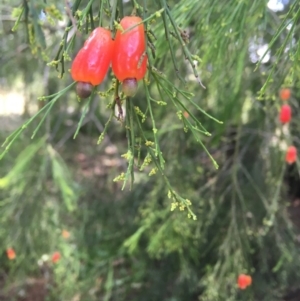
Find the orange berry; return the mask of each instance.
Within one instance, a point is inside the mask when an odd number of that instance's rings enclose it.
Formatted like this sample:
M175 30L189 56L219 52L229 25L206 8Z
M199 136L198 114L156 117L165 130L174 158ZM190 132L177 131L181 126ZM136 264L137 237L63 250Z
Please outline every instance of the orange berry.
M184 112L183 114L185 118L188 118L189 117L189 113L185 111Z
M285 101L289 99L290 99L291 95L291 90L288 88L282 88L279 93L279 95L281 99L281 100Z
M70 232L64 229L63 231L62 229L62 237L66 239L68 239L70 236Z
M60 252L54 252L52 255L51 259L53 263L56 263L60 260L61 256Z
M16 254L13 248L8 248L6 251L8 259L10 260L14 260L16 258Z
M249 275L247 275L246 280L247 285L250 286L252 283L252 277Z
M248 286L252 284L252 277L248 275L244 274L240 274L238 277L237 282L239 288L242 289L246 289L247 287Z
M282 123L286 123L290 122L292 113L291 108L289 105L286 104L282 106L280 110L279 118L281 122Z
M297 158L297 150L295 146L289 146L287 150L285 159L288 164L292 164L296 162Z

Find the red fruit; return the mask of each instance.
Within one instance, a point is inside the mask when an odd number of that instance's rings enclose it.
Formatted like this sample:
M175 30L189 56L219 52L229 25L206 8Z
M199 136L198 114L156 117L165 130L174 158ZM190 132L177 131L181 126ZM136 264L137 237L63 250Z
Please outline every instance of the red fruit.
M6 251L8 259L11 260L15 259L16 258L16 254L13 248L8 248Z
M239 288L241 289L245 289L247 286L251 285L252 281L252 280L251 276L243 274L240 274L238 277L237 283Z
M112 60L112 69L117 79L123 83L123 92L128 96L133 96L137 89L137 81L142 79L145 75L147 70L147 63L148 59L146 53L146 42L143 24L138 24L142 22L141 18L134 16L127 16L121 20L120 24L125 31L129 28L135 25L135 27L124 33L119 28L116 33L114 50Z
M284 88L280 90L279 95L281 99L281 100L285 101L289 99L290 99L291 95L291 90L288 88Z
M281 107L279 118L282 123L286 123L290 122L291 118L291 113L292 115L291 108L290 106L286 104Z
M61 256L60 252L54 252L52 255L51 259L53 263L56 263L60 260Z
M114 41L112 40L110 31L103 28L99 27L94 29L84 44L83 48L79 51L74 60L72 64L71 71L71 75L74 80L79 82L78 85L77 92L80 96L81 91L83 89L82 98L86 98L90 95L92 90L92 86L99 85L104 79L109 67L111 62L114 45ZM82 82L83 84L79 84Z
M289 146L287 150L285 159L288 164L294 164L292 163L296 162L297 158L297 150L295 146Z

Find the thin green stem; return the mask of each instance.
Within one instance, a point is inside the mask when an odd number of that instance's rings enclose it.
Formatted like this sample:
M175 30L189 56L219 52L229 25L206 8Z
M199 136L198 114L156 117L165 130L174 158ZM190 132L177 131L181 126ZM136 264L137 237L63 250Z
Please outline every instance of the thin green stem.
M168 188L171 197L175 200L180 202L187 207L187 209L189 213L194 220L196 220L196 216L190 208L190 205L188 201L180 196L173 188L170 183L166 175L165 174L163 169L159 163L154 152L151 147L147 147L148 151L152 158L152 160L156 166ZM147 139L145 135L138 116L136 112L134 110L135 118L135 119L140 130L140 132L145 144L147 141Z
M95 27L93 15L93 12L92 7L91 5L89 12L90 19L92 31L93 29L94 31Z
M113 0L113 2L111 10L110 26L110 30L113 31L114 29L114 23L115 21L117 8L118 0Z
M127 173L126 171L125 177L122 188L122 191L125 187L128 179L130 175L131 178L130 188L131 190L134 180L134 163L135 147L134 149L135 141L134 126L133 119L133 115L134 109L133 111L133 106L130 100L127 97L126 104L126 133L128 145L128 152L127 159L129 163L128 164Z
M150 97L147 85L146 85L145 81L143 81L144 89L146 93L146 97L149 111L150 112L150 116L152 124L152 129L155 143L156 149L156 156L160 151L158 143L157 134L157 127L156 129L155 121L152 110L152 106L150 101Z
M22 16L25 10L24 4L19 15L13 27L12 26L12 30L13 32L17 30L19 24Z
M101 134L98 139L97 144L100 144L103 140L107 131L109 125L112 120L112 119L114 115L114 111L112 110L111 109L111 113L108 120L105 124L104 128Z
M164 10L164 8L162 8L162 9L154 13L148 17L144 19L140 22L137 23L123 31L122 34L123 34L142 24L154 18L156 18L161 15L161 14Z
M192 59L191 54L187 47L186 48L186 43L184 42L178 29L177 25L174 20L172 15L167 5L165 0L161 0L165 7L166 12L173 27L179 41L180 41L184 54L188 60L193 70L195 76L199 84L205 89L205 87L202 83L200 79L194 63Z
M174 52L173 46L171 43L170 35L168 25L166 20L167 20L166 16L167 16L165 9L162 15L162 18L165 30L166 39L168 43L174 68L177 76L181 81L185 83L185 81L181 76L179 72L179 69L176 60Z
M93 97L94 93L93 92L89 98L88 102L86 102L78 124L74 135L73 138L74 139L76 139L77 136L81 127L83 121L88 111L88 109L90 106L91 101Z
M57 93L53 94L55 96L53 100L48 102L44 107L35 114L27 121L20 127L7 137L2 146L3 148L6 144L7 145L4 152L0 155L1 160L4 156L9 150L12 145L15 141L20 135L36 117L46 110L47 110L41 121L38 126L33 133L32 138L34 137L38 130L53 106L56 101L76 83L74 82L64 89Z
M180 94L186 99L190 102L201 112L206 116L218 123L221 124L223 124L223 122L217 119L209 114L198 106L191 98L186 95L185 96L185 91L183 91L178 88L174 85L172 85L172 83L164 77L156 73L159 77L171 86ZM187 91L186 93L190 95Z
M119 18L121 18L122 19L124 15L123 8L123 0L118 0L119 2L118 6L119 8Z
M73 87L76 83L77 82L74 82L72 83L68 86L61 90L56 93L52 94L48 96L37 97L39 98L37 99L41 101L43 100L50 99L48 98L53 98L55 96L60 95L60 96L62 95Z
M103 4L104 0L100 0L100 4L99 15L99 25L101 28L103 21L102 23L103 13Z

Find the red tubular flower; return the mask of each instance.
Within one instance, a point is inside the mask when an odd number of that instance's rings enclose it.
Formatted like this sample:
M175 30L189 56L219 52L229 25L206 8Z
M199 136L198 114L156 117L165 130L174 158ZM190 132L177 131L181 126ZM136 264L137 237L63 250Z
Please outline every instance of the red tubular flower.
M104 79L109 67L111 63L112 56L114 45L114 41L112 40L110 31L103 28L99 27L94 29L84 44L83 48L79 51L74 60L72 64L71 71L71 75L74 80L78 81L77 86L77 91L78 95L82 98L88 97L91 93L93 86L99 85Z
M13 248L8 248L6 251L8 259L10 260L14 260L16 258L16 254Z
M285 159L288 164L292 164L296 162L297 158L297 150L295 146L289 146L287 150Z
M237 282L239 288L241 289L245 289L252 284L252 277L248 275L244 274L240 274L238 277Z
M121 20L120 24L125 32L119 29L117 30L115 38L115 45L112 60L112 69L117 79L123 83L122 88L125 95L132 96L136 93L137 87L137 81L142 79L145 75L147 70L147 63L148 59L146 53L146 40L144 30L144 26L141 18L134 16L127 16ZM125 31L134 26L136 26L128 31Z
M280 110L279 118L281 122L282 123L286 123L290 122L292 113L291 111L291 107L288 105L286 104L282 106Z
M52 254L51 261L54 263L56 263L60 260L61 256L60 252L55 252Z
M280 99L284 101L289 100L291 96L291 90L288 88L282 88L279 93Z

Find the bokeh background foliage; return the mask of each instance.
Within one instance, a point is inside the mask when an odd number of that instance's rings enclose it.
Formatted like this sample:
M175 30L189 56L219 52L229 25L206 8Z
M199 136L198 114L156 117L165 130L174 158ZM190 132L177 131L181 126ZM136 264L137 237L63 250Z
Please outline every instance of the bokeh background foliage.
M299 145L299 123L297 119L299 90L299 1L228 1L194 0L170 1L161 0L101 1L4 1L0 5L0 66L0 137L3 142L12 133L13 143L0 162L0 239L1 243L0 296L3 300L163 300L168 301L191 300L286 300L299 290L300 266L297 205L300 191L298 163L288 168L284 161L285 148L290 144ZM112 111L116 84L111 73L89 101L78 101L68 70L74 57L91 30L99 24L114 29L114 21L134 11L147 20L149 68L145 83L141 82L138 94L126 103L126 116L123 124L113 117L101 144L96 143ZM279 125L277 114L280 103L278 92L283 85L292 88L293 119L288 127ZM236 279L239 273L252 274L253 285L245 291L238 291ZM122 173L126 174L128 164L134 167L128 171L135 178L131 191L128 184L122 191L123 182L113 181ZM7 261L5 249L12 246L18 255L14 261ZM141 171L137 165L139 155L141 161L152 156L152 163ZM63 256L57 264L52 264L48 258L56 250ZM187 218L186 198L192 202L191 208L197 220ZM124 126L125 122L135 131L133 138ZM206 89L201 88L194 74L198 73ZM218 165L218 170L201 144L205 146ZM67 240L60 233L65 229L72 234ZM145 146L145 140L154 141L154 147ZM136 155L128 162L128 150ZM37 100L42 95L54 95L49 98ZM153 168L157 168L156 174L149 176ZM78 129L76 140L71 139ZM224 122L219 123L208 115ZM32 118L42 108L42 113Z

